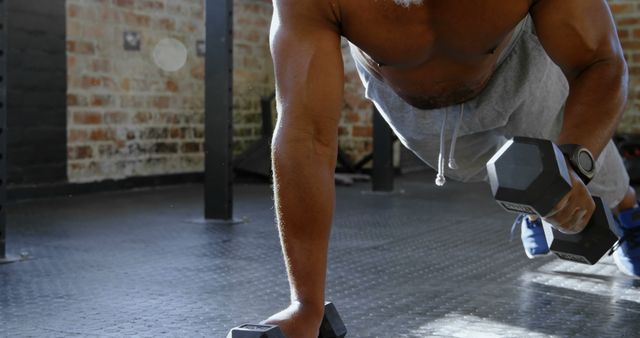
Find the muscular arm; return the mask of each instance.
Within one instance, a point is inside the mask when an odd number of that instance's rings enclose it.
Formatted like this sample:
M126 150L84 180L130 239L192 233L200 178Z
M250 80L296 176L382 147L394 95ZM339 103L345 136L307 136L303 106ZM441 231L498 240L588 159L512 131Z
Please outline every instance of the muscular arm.
M334 21L327 1L303 0L276 0L274 4L274 15L272 23L270 41L275 68L278 114L278 119L272 147L276 214L285 261L289 277L292 301L307 304L321 312L324 304L324 290L328 243L335 199L334 176L337 154L338 122L341 109L344 77L339 31Z
M570 91L566 103L563 128L559 137L558 144L575 143L583 145L592 151L594 156L598 156L614 133L626 102L627 88L627 68L608 5L605 0L537 0L530 10L540 40L547 53L563 71L569 81Z

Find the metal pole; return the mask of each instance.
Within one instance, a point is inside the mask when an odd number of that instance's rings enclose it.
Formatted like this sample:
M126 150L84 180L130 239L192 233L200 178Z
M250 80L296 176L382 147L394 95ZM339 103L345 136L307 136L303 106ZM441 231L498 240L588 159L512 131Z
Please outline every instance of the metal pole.
M205 76L205 140L204 144L205 156L205 220L231 221L233 216L232 179L232 83L233 60L232 56L233 0L206 0L206 50L205 63L206 67Z
M372 187L373 192L392 192L394 188L393 147L393 135L392 131L386 122L374 106L373 111L374 118L373 123L374 132L373 149Z
M6 177L6 171L7 167L6 160L6 148L7 138L6 134L7 106L7 58L8 52L7 33L8 25L7 21L8 17L7 12L7 0L0 0L0 264L15 262L19 258L10 256L6 253L6 201L7 191L6 186L7 182Z

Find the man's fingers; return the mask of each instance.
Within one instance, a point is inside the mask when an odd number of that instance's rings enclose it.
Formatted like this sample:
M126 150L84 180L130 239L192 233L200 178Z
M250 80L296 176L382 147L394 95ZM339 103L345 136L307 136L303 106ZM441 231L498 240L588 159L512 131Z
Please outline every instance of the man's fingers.
M557 228L560 232L568 234L574 234L578 233L583 230L586 225L588 221L587 215L589 210L583 209L576 209L576 212L572 216L572 217L565 222L558 224Z
M569 202L569 205L565 205L562 209L557 210L553 215L549 217L544 217L551 223L557 225L567 225L572 223L575 219L575 214L580 210L580 206L576 206Z
M570 201L571 197L568 193L565 197L563 197L551 211L550 213L543 217L547 218L551 218L558 213L564 210L567 205Z

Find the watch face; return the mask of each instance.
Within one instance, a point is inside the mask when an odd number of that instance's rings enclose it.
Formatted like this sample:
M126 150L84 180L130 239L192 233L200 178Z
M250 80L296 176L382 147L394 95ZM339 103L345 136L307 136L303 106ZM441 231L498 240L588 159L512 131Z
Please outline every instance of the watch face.
M592 172L594 169L594 163L593 159L588 152L584 151L580 151L578 154L578 162L581 168L588 172Z

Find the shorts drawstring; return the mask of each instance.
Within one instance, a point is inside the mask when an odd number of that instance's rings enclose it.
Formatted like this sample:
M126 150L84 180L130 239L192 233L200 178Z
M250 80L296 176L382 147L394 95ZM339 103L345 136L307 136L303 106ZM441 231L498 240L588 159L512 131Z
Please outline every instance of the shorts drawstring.
M440 147L438 159L438 171L435 183L438 186L442 186L446 183L446 179L444 175L444 165L445 161L444 157L445 147L445 138L446 126L448 118L448 109L445 109L445 113L441 128L440 139ZM458 169L457 164L455 160L455 150L459 129L462 119L464 111L464 104L461 104L459 112L454 128L451 140L449 158L448 163L448 167L453 170Z

